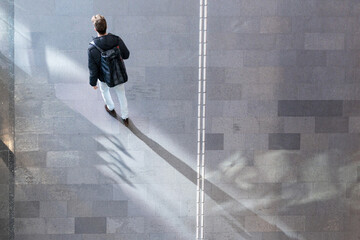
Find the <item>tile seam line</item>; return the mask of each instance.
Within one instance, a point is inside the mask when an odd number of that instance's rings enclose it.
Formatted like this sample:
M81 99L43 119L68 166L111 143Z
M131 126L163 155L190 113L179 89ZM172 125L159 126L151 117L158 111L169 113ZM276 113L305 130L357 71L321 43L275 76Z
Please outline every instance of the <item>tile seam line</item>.
M198 96L197 139L197 180L196 203L196 240L204 239L204 201L205 193L204 195L205 163L205 114L206 92L206 51L207 37L206 33L207 27L207 0L200 0L199 5L200 5L199 12L199 58L198 81Z
M10 100L9 107L9 115L11 123L11 132L13 148L8 150L8 154L9 186L9 194L8 198L9 202L9 208L8 212L9 216L9 226L8 228L9 240L15 240L15 97L15 68L14 57L15 45L14 38L15 28L14 23L15 13L14 0L8 0L9 8L9 14L7 19L8 25L8 39L10 47L10 53L9 57L10 63L10 76L11 82L9 85L9 96Z

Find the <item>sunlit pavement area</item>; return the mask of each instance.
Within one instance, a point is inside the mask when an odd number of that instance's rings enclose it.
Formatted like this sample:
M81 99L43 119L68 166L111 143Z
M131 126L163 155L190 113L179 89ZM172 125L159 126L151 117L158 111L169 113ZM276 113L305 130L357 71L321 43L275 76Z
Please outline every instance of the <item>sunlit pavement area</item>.
M195 239L218 240L354 240L360 238L360 151L360 3L356 0L231 0L224 1L163 0L2 0L0 4L0 141L0 240L186 240ZM106 112L99 90L92 89L88 83L87 56L88 43L96 34L89 19L99 12L108 20L108 32L120 35L130 50L130 59L125 61L130 79L125 86L129 103L130 123L127 127ZM199 92L199 82L204 83L204 76L199 78L199 35L207 36L206 55L200 51L202 61L206 58L206 86ZM198 182L199 127L205 130L204 161L204 186ZM207 28L199 34L199 19L206 19ZM200 3L207 3L207 10L200 15ZM206 108L205 112L198 110L199 100ZM204 199L196 197L204 192Z

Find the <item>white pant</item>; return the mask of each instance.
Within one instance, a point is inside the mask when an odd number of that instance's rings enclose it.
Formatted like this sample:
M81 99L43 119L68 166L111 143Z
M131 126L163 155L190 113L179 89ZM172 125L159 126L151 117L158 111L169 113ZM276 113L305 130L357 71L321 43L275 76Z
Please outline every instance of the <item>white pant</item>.
M121 84L111 88L116 92L120 103L121 113L121 118L124 119L128 118L128 108L127 99L125 93L125 89L124 84ZM109 110L113 110L115 106L114 107L114 103L110 94L109 88L106 83L99 81L98 80L99 84L101 93L105 103L107 106Z

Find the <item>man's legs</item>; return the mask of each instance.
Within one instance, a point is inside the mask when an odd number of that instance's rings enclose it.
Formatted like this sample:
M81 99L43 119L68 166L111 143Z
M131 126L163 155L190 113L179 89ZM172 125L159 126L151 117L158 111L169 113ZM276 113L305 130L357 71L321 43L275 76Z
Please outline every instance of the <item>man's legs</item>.
M125 93L125 89L124 84L121 84L116 86L115 85L114 89L118 97L120 103L121 111L121 118L123 119L127 119L128 117L128 108L127 99Z
M110 94L109 87L104 82L98 81L99 83L101 93L104 101L107 107L110 111L114 110L114 103Z

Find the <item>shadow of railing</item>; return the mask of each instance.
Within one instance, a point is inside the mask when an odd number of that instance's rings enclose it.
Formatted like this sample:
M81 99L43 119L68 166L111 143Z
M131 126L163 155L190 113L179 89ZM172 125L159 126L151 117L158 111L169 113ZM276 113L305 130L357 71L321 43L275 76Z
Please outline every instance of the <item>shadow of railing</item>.
M158 143L141 132L135 125L133 121L129 120L128 127L130 131L147 145L151 149L159 156L180 173L195 185L197 185L197 172L193 169L187 164L177 157L171 153ZM249 210L241 203L230 195L214 184L207 180L205 180L205 187L204 192L220 206L230 203L240 208ZM246 239L250 239L251 235L247 233L244 227L240 224L233 223L233 219L228 219L229 224L230 224ZM225 209L230 216L234 219L238 219L238 215L234 214L234 212L230 209ZM117 117L118 121L123 121L118 117Z
M0 237L10 237L7 239L13 239L14 235L14 203L15 181L14 168L15 162L15 158L14 154L3 141L0 140L0 158L3 162L0 162L0 166L4 166L7 168L0 168L0 173L2 174L1 179L1 184L3 191L8 193L7 197L4 195L0 197L1 201L8 201L5 203L0 203L1 209L0 223L2 227L0 233ZM7 190L3 188L5 186L7 186ZM7 209L7 213L3 210Z

